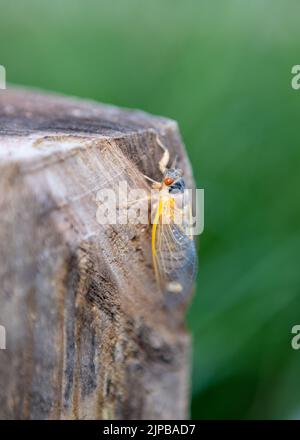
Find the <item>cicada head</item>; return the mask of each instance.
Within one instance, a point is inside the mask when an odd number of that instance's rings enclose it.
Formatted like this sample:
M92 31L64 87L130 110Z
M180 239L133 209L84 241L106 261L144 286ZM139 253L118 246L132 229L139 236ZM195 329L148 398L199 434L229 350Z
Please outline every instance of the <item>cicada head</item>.
M163 184L167 187L170 194L172 194L183 193L185 189L185 183L183 177L183 171L177 168L170 168L165 171L163 178Z

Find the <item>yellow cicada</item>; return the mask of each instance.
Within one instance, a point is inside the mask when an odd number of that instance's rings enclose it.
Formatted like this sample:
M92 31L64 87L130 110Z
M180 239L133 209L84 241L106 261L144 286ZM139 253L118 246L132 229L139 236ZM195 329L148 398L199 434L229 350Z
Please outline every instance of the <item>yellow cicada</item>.
M190 201L185 198L185 184L182 171L176 167L176 159L170 168L168 168L169 158L169 150L157 139L158 143L164 152L162 158L159 163L159 168L162 174L162 178L161 182L156 182L148 178L152 183L152 188L157 190L157 194L152 202L152 209L155 208L155 214L152 218L152 250L153 264L156 278L161 291L165 293L169 292L185 295L190 291L196 275L197 257L194 239L190 232L192 213Z

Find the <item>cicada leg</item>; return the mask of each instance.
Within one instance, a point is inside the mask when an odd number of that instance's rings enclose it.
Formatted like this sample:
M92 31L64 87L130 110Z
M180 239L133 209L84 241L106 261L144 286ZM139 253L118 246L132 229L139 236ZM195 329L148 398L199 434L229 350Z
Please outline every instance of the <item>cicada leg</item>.
M164 152L162 157L160 161L159 162L159 168L162 173L163 174L164 174L168 165L170 158L170 154L166 146L162 143L157 134L157 142Z

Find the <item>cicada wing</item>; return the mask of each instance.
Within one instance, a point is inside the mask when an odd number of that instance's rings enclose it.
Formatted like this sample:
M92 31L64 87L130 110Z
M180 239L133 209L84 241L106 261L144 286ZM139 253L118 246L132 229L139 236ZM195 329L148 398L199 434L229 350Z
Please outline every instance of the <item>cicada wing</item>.
M165 292L183 293L184 294L189 292L195 279L197 264L197 258L194 240L187 235L183 227L171 221L167 224L163 222L159 221L156 228L155 237L154 267L161 290Z

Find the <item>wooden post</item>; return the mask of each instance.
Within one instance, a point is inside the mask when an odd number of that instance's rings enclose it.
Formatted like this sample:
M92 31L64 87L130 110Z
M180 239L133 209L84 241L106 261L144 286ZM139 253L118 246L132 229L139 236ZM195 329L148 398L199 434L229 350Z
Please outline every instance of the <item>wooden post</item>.
M184 327L184 314L189 297L178 305L161 296L156 287L151 260L151 228L140 225L100 225L97 221L97 191L106 188L117 189L119 182L126 181L129 188L150 188L142 174L159 179L158 163L162 153L156 142L156 132L170 149L171 157L177 153L188 184L192 184L191 170L181 141L176 122L139 111L123 110L111 106L14 88L0 93L0 323L6 334L6 350L0 350L0 419L181 419L188 416L189 386L189 338Z

